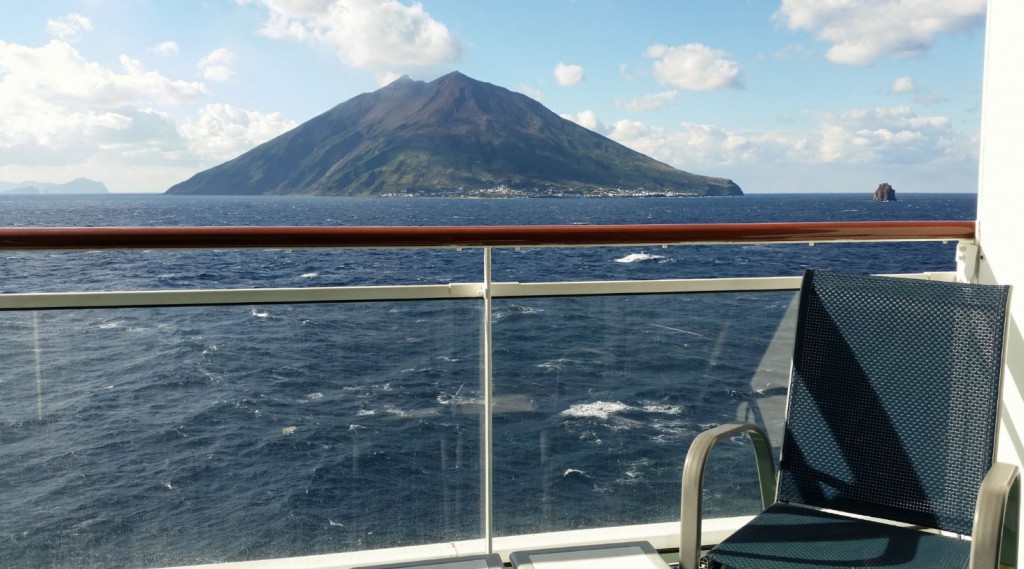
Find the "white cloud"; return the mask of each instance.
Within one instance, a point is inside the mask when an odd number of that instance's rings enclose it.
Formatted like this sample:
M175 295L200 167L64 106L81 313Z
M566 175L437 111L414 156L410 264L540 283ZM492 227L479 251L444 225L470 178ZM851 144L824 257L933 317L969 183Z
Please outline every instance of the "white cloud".
M43 112L35 114L35 130L21 129L26 123L14 123L0 135L0 166L24 168L86 166L99 164L125 166L159 165L163 166L196 160L188 155L172 118L165 113L151 109L123 107L114 111L88 110L66 112L60 115L53 114L50 109L32 109Z
M116 71L94 62L86 61L76 49L66 42L54 40L44 46L36 48L0 41L0 69L4 72L0 77L0 100L42 99L48 104L82 108L97 106L115 107L143 102L174 103L190 100L206 93L205 87L201 83L172 80L152 71L146 71L140 62L125 55L120 55L121 71Z
M553 73L559 85L564 86L573 86L578 84L584 80L584 70L580 65L570 64L559 62L554 69Z
M47 30L53 36L61 40L73 43L81 38L83 32L93 31L93 26L89 19L81 14L73 13L61 18L47 20Z
M188 121L180 127L182 137L187 141L190 151L205 161L216 162L230 159L295 127L296 123L283 117L280 113L263 113L239 109L227 104L208 104L200 111L200 115L196 121Z
M908 76L902 76L893 81L890 87L890 92L896 94L912 93L918 90L916 83L912 77Z
M68 43L56 39L38 49L0 41L0 117L0 149L26 145L52 149L67 147L87 140L101 140L112 131L129 129L133 120L125 110L133 107L157 104L174 104L193 99L206 93L205 87L199 83L172 80L155 72L145 70L139 62L125 55L120 56L121 70L117 71L86 60Z
M198 164L197 158L191 155L177 130L175 122L168 114L152 107L175 105L195 99L207 93L202 83L174 80L144 68L140 62L126 55L119 56L120 69L113 69L86 59L66 41L54 40L40 48L0 42L0 117L0 169L8 179L94 177L121 191L159 190L167 187L118 186L117 178L146 179L129 173L133 169L155 168L178 171Z
M782 132L731 132L713 125L686 123L680 124L680 130L674 131L652 126L637 120L620 120L610 125L608 136L624 145L681 169L693 171L711 167L741 163L786 160L799 161L802 157L800 151L791 153L791 149L799 149L799 135Z
M742 87L740 65L734 61L727 59L724 51L711 48L702 44L689 44L672 47L658 44L649 47L645 52L645 56L655 60L653 67L653 75L659 84L687 90L703 91Z
M279 113L262 113L220 104L207 104L194 119L179 125L166 109L208 94L203 83L175 80L145 69L139 61L121 54L119 70L86 59L71 45L57 39L39 48L0 42L0 154L0 179L64 179L85 176L104 181L112 191L161 191L201 169L235 156L295 126ZM231 61L230 52L217 50L207 57L208 68Z
M831 44L826 57L833 63L855 65L869 65L884 57L912 57L924 55L934 43L936 36L942 33L961 30L980 25L984 19L987 0L784 0L774 17L790 29L810 32L818 39Z
M561 117L576 123L583 127L598 133L606 135L608 131L607 127L599 120L596 114L591 110L585 110L575 114L562 114Z
M432 18L418 1L407 6L396 0L235 0L243 4L259 4L268 10L269 17L259 32L268 37L290 39L334 50L341 61L347 65L360 68L410 67L450 63L460 60L465 49L463 43L442 23Z
M890 108L858 109L829 113L821 112L809 113L818 123L816 128L805 130L761 130L735 131L708 124L682 123L678 129L666 129L635 120L622 119L605 125L590 111L563 116L631 148L681 169L700 172L710 170L727 173L736 166L748 168L788 165L795 167L817 166L898 168L976 162L978 150L978 136L956 130L946 116L919 116L904 105Z
M952 128L950 119L943 116L917 116L907 105L889 108L858 109L835 113L815 113L821 124L820 159L827 162L844 161L860 162L873 161L895 162L899 163L925 161L947 156L977 155L977 149L959 133Z
M82 176L104 181L112 191L162 191L200 170L236 156L294 127L295 123L282 117L279 113L263 113L238 109L226 104L210 104L201 109L196 119L187 121L179 127L167 113L151 109L123 109L121 114L106 118L110 125L94 124L90 135L77 139L69 138L64 146L56 149L35 144L20 145L0 152L0 179L34 179L60 181ZM81 117L73 116L68 119L82 122Z
M216 82L225 82L229 81L235 77L236 73L233 68L236 58L235 54L226 48L218 48L206 55L198 62L197 66L201 76L205 79Z
M924 106L929 106L941 103L947 100L944 96L930 91L919 86L913 78L909 76L902 76L893 81L888 90L889 94L902 95L914 95L913 100L918 104Z
M177 55L180 51L179 45L176 41L168 40L155 45L148 50L160 56L168 56Z
M646 95L628 100L620 101L619 103L627 112L640 112L662 108L672 103L678 96L678 91L670 90Z
M543 101L543 96L542 92L538 89L528 85L520 85L519 92L523 94L532 98L537 101Z

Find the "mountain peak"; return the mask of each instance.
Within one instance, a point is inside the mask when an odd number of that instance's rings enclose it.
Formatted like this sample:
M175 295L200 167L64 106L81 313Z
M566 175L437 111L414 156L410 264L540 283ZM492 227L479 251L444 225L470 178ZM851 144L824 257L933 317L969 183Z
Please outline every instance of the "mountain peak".
M361 95L230 161L200 173L170 188L167 193L204 194L443 195L472 193L494 188L512 189L519 195L608 195L616 192L700 195L742 195L738 186L728 179L706 177L677 170L562 118L529 97L454 71L427 83L403 77L374 92Z
M385 87L406 85L410 84L419 83L418 81L414 80L407 74L403 74L403 75L392 81L385 86Z
M455 70L436 79L437 82L452 80L462 80L477 81L473 79L457 70Z
M453 71L430 82L429 85L446 89L458 88L479 89L485 91L490 95L500 92L512 92L499 86L470 77L458 71Z

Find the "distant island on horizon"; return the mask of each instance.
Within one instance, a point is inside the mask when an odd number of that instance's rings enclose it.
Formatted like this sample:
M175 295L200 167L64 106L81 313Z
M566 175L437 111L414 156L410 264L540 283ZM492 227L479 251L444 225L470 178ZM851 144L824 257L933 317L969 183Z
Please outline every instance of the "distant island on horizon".
M590 196L742 196L742 190L733 180L689 173L664 164L557 115L530 97L454 72L427 83L403 77L374 92L361 94L277 137L229 161L199 173L167 190L168 194L215 195L301 195L391 197L567 197Z
M75 195L98 194L109 194L109 191L103 182L82 178L63 183L38 182L34 181L16 182L6 182L0 181L0 194L11 195Z

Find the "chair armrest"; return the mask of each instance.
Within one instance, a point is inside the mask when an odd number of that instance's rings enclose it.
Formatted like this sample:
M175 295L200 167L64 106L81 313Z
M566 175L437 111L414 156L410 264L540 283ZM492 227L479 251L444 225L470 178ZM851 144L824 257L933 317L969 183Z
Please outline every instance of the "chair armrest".
M984 478L978 492L972 535L970 569L997 569L1000 564L1016 567L1020 509L1020 477L1019 470L1016 466L1004 463L995 463Z
M680 546L680 569L697 569L699 560L701 543L701 513L703 480L706 463L712 449L719 441L741 434L747 434L753 443L755 454L762 504L765 509L775 502L775 466L770 444L764 430L755 424L749 423L733 423L720 426L701 433L694 439L687 453L683 469L681 499Z

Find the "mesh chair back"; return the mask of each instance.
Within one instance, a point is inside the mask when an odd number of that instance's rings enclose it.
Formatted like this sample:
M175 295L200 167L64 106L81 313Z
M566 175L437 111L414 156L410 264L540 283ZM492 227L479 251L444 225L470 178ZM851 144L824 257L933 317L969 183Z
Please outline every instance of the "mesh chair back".
M971 533L977 490L993 459L1008 287L940 282L807 271L801 292L786 428L780 464L778 501L823 507L966 534Z

